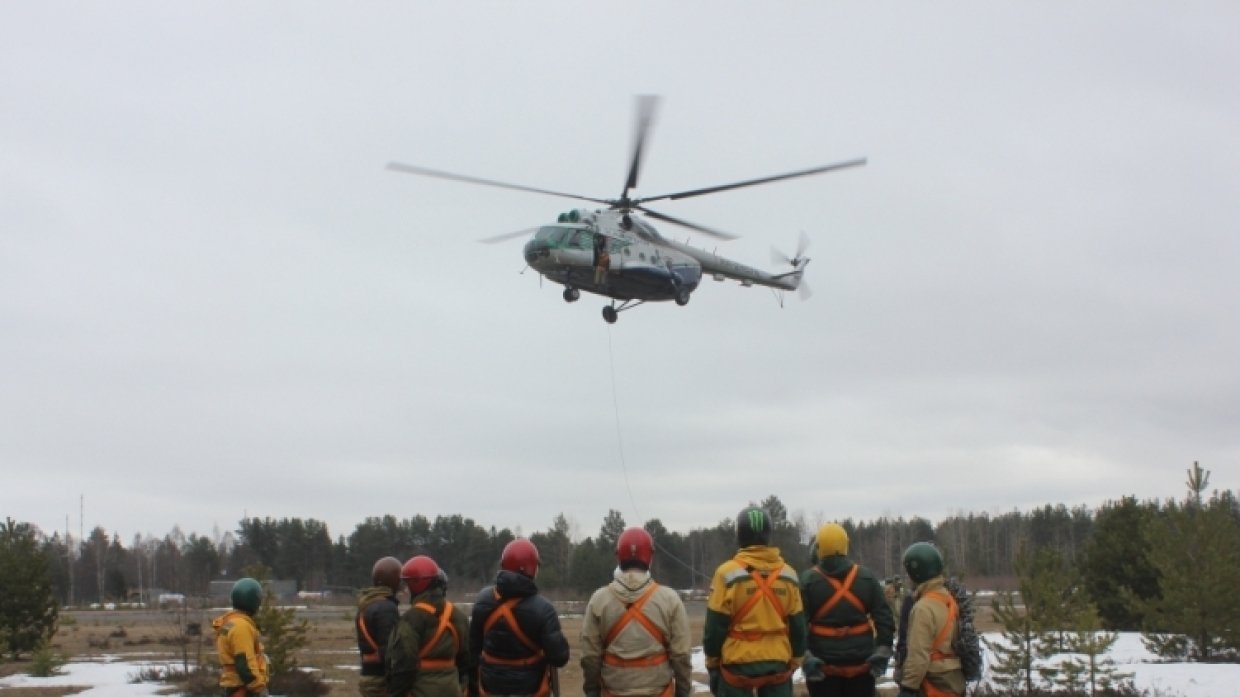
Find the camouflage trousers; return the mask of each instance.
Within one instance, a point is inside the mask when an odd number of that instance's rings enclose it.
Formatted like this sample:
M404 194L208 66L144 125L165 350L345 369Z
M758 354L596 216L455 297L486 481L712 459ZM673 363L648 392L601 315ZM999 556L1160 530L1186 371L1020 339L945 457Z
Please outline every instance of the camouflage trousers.
M387 697L385 681L383 676L361 676L359 683L359 694L363 697Z

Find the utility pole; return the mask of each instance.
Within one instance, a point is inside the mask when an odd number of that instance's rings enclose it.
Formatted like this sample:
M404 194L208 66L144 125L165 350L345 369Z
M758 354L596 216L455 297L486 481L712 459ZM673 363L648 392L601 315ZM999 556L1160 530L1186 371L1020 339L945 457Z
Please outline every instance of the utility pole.
M66 513L66 540L65 544L66 548L66 565L69 582L67 603L71 608L74 603L74 582L72 540L70 532L70 516Z

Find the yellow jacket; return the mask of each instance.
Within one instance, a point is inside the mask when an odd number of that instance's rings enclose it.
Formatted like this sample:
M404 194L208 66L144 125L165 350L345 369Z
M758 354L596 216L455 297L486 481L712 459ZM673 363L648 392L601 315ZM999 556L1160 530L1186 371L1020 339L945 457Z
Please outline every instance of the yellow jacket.
M212 626L215 631L217 651L221 669L220 686L224 688L236 688L244 686L249 692L257 692L267 687L268 679L267 665L257 626L252 617L240 610L232 610L213 620Z
M784 563L777 547L751 546L741 549L735 557L719 566L712 579L703 643L708 669L721 664L739 664L769 661L799 664L806 647L806 623L796 570ZM766 579L779 607L764 597L753 603L748 611L742 611L755 593L762 593L751 571Z

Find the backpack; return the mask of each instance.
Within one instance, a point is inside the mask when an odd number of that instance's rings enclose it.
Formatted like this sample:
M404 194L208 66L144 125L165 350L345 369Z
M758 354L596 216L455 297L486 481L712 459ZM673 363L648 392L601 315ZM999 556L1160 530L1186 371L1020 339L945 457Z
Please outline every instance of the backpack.
M945 587L955 600L958 606L956 625L957 632L952 642L952 649L959 659L966 682L976 682L982 678L985 664L980 636L974 624L974 609L971 595L960 581L952 577L946 582Z

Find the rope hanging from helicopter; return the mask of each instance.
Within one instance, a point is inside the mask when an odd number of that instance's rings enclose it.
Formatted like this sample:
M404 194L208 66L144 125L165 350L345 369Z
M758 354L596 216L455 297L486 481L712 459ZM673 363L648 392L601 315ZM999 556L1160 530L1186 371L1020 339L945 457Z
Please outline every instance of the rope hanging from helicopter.
M607 328L610 376L611 382L614 419L618 454L625 486L634 514L638 521L642 519L630 482L624 450L622 430L621 426L612 335L609 324ZM690 571L692 577L704 579L710 582L711 576L701 571L689 563L683 560L655 541L656 550L666 557L674 561Z

